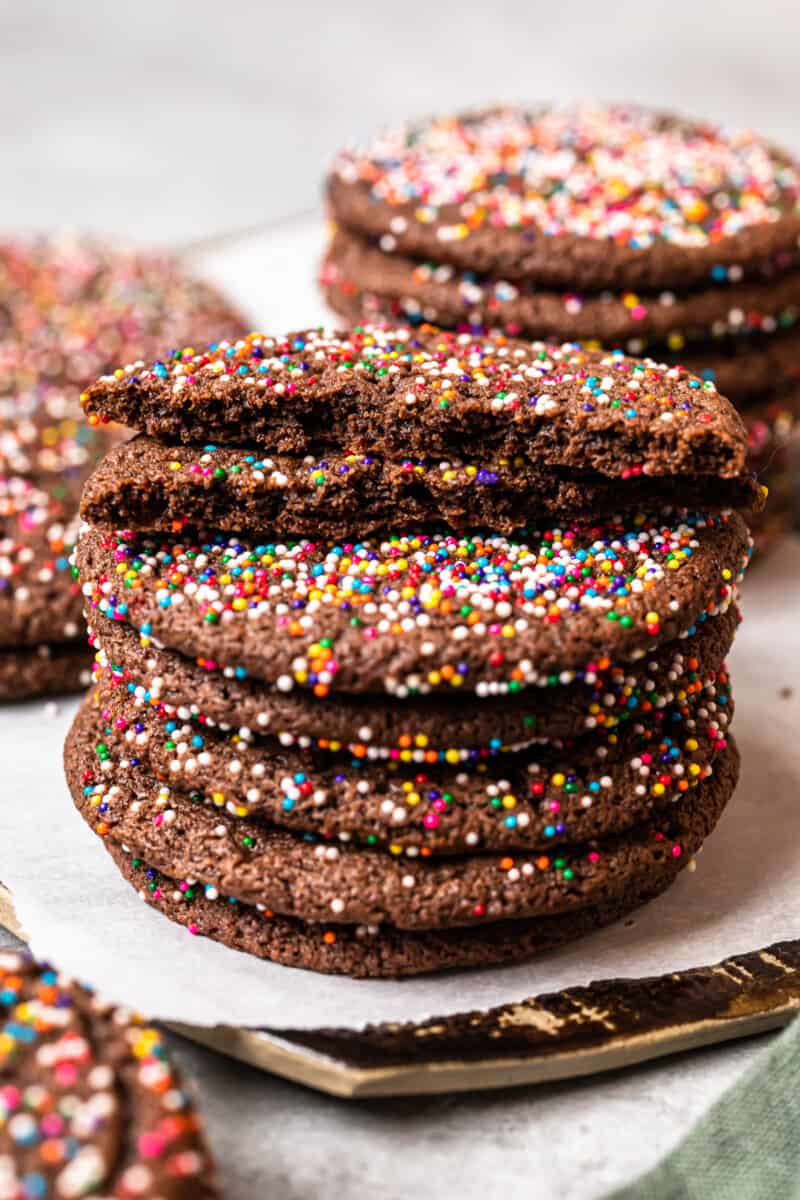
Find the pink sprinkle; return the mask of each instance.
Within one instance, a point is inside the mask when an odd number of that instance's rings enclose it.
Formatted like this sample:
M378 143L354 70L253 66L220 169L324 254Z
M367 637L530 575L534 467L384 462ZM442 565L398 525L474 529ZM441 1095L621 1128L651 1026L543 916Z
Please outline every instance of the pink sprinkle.
M0 1089L0 1104L9 1111L13 1111L19 1105L21 1098L21 1093L19 1089L10 1085Z
M139 1152L143 1158L153 1159L159 1157L163 1152L165 1148L165 1140L159 1135L152 1132L148 1132L141 1135L138 1140L138 1144Z

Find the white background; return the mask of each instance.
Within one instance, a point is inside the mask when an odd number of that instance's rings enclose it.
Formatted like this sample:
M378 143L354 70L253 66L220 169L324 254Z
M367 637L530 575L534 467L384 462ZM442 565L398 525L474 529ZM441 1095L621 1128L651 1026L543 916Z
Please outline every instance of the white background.
M500 99L630 99L680 108L688 113L736 125L751 125L800 149L797 85L800 7L795 0L756 3L752 0L516 0L475 3L470 0L295 2L236 0L0 0L0 227L70 225L149 239L183 240L254 223L315 204L322 162L335 146L388 120Z

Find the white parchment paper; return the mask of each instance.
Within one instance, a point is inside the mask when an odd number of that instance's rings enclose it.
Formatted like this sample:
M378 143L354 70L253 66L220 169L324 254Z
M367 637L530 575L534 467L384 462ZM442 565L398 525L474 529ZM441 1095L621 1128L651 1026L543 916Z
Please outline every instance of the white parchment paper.
M283 1027L347 1026L383 1020L411 1020L510 1002L534 994L615 976L639 977L701 965L800 934L800 538L752 570L744 585L744 618L730 662L736 706L734 729L743 757L742 779L735 797L692 872L686 870L668 893L625 922L527 965L403 981L359 981L321 976L265 963L192 935L146 907L119 875L98 840L75 813L62 775L61 747L76 702L61 703L55 714L42 702L0 710L0 879L11 889L19 918L35 953L150 1016L204 1025L225 1024ZM238 279L243 300L265 327L286 328L323 319L309 291L310 261L319 244L319 228L305 225L276 240L274 236L207 259L204 265L229 287ZM304 271L302 289L289 286L298 270ZM308 301L303 320L302 290Z

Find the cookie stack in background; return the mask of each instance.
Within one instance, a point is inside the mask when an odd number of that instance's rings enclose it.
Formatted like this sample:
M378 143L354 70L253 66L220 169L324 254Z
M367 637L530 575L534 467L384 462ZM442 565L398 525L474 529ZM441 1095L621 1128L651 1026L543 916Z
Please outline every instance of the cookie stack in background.
M0 241L0 700L15 700L84 688L90 677L79 591L71 582L67 563L77 529L77 505L84 479L113 440L107 429L99 430L82 421L79 392L101 372L138 353L154 354L168 340L183 345L191 337L203 344L219 329L233 336L243 331L242 319L215 290L188 275L177 260L163 253L127 251L99 243L63 237L20 242Z
M624 355L437 331L362 327L349 333L260 334L121 368L89 388L82 399L90 421L118 421L143 432L111 452L86 485L74 567L97 655L94 681L66 741L65 770L77 809L145 900L189 930L283 964L374 977L521 960L614 920L666 889L711 832L735 786L739 759L727 732L733 704L724 663L738 620L735 588L751 553L747 528L734 507L759 506L760 490L746 470L746 437L740 418L710 382Z
M429 120L381 133L363 148L342 150L334 160L326 191L334 228L320 279L331 308L348 319L428 322L473 332L496 327L510 335L615 347L686 366L693 374L712 382L741 409L750 436L750 466L771 489L768 507L752 524L760 549L792 526L796 484L796 434L800 402L800 208L800 169L796 161L750 132L728 137L714 127L630 106L585 106L566 111L507 108Z

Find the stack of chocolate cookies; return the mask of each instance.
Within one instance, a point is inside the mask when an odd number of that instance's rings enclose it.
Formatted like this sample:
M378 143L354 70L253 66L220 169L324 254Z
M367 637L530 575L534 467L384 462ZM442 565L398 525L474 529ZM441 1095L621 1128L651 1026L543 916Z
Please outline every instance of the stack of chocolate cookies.
M770 488L771 500L753 526L760 547L791 526L795 496L791 453L800 412L800 168L797 162L750 132L728 137L711 126L628 106L586 106L567 111L508 108L429 120L382 133L364 148L342 150L334 159L326 193L335 227L320 278L330 306L348 319L426 322L473 332L496 327L510 335L601 345L684 365L696 376L711 381L742 410L750 440L749 465Z
M216 331L243 333L242 320L215 290L190 276L176 259L163 253L127 251L98 242L64 237L0 242L0 702L81 689L89 682L91 657L87 652L79 589L70 580L68 560L78 526L77 509L82 483L113 440L109 431L82 422L79 392L100 373L138 353L155 354L165 338L183 344L192 336L204 343Z
M739 416L710 382L622 354L404 327L249 337L122 368L90 387L82 399L90 421L122 421L142 434L111 452L83 489L83 527L73 560L96 653L95 680L67 740L64 762L75 805L143 899L191 930L262 957L315 970L378 977L523 959L613 921L665 890L698 851L734 790L739 758L727 730L733 706L724 662L737 626L736 587L751 553L747 527L736 510L760 503L760 489L746 469L746 435Z

